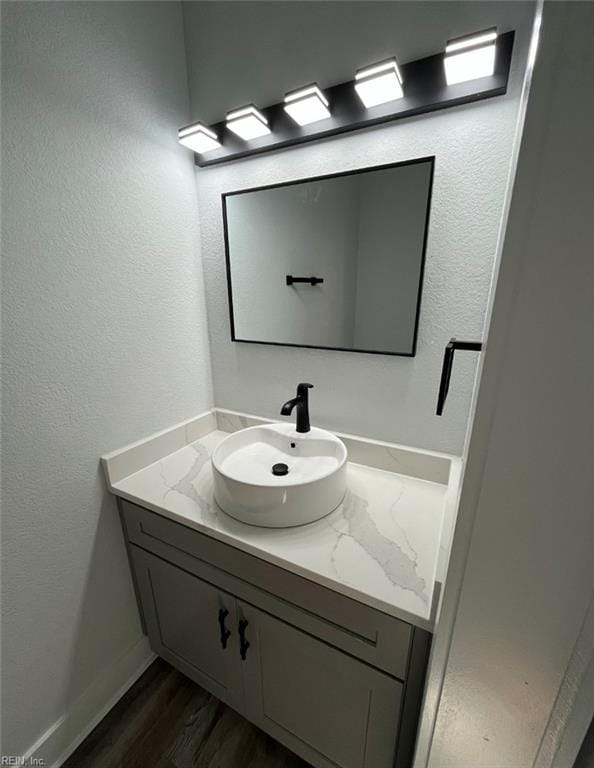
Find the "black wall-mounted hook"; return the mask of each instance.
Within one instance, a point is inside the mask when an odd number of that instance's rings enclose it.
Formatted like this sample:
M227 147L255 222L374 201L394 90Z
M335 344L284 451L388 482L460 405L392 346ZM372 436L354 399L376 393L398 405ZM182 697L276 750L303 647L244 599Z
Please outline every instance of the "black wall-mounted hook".
M457 350L478 351L482 351L482 342L460 341L453 337L445 348L438 398L436 414L441 417L449 389L455 351Z
M307 283L313 286L323 283L325 279L313 276L309 277L295 277L291 275L286 275L286 285L289 286L293 285L295 283Z

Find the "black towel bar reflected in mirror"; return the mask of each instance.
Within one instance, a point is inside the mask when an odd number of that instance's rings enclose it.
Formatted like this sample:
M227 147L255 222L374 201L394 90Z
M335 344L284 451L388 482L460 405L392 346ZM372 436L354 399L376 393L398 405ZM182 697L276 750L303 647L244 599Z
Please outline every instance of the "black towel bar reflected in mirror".
M323 283L325 279L313 276L309 277L295 277L291 275L286 275L286 285L289 286L295 283L305 283L309 284L313 286Z

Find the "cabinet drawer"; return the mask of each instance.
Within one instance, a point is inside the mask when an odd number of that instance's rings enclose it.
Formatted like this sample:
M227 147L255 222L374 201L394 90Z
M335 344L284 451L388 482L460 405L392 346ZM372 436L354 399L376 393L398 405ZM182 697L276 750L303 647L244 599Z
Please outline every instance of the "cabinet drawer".
M412 626L291 572L129 502L119 499L126 536L129 541L173 563L240 598L292 624L401 679L405 679L412 637Z

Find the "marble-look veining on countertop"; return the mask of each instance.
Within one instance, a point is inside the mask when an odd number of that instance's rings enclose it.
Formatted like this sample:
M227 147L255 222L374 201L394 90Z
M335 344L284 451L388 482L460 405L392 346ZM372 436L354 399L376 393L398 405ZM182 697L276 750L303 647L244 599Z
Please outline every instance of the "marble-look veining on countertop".
M214 502L210 454L227 433L219 429L114 484L112 488L115 493L138 504L379 609L427 629L432 629L434 620L434 587L440 547L443 516L448 488L444 485L356 464L348 463L347 493L343 502L333 513L318 521L298 528L270 529L246 525L226 515Z
M252 426L274 422L270 419L219 409L212 409L103 456L102 461L108 482L111 486L133 473L188 445L216 429L232 432ZM384 470L445 484L449 483L449 475L452 465L460 460L452 456L380 442L371 439L337 433L345 444L351 461Z
M106 455L102 456L102 464L109 484L113 485L128 476L197 440L217 428L217 416L213 409L186 421L179 423Z

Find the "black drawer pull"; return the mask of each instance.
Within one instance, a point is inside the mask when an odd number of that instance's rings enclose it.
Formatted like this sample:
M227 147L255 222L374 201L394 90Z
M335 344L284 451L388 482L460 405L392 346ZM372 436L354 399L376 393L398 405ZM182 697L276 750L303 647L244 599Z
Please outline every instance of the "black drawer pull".
M220 631L220 640L222 648L226 650L227 646L228 640L231 635L231 631L226 627L225 620L229 613L228 609L220 608L218 614L218 619Z
M246 637L245 632L249 622L245 619L241 619L238 626L238 630L240 639L240 653L241 659L245 661L247 653L247 651L250 646L250 644Z

